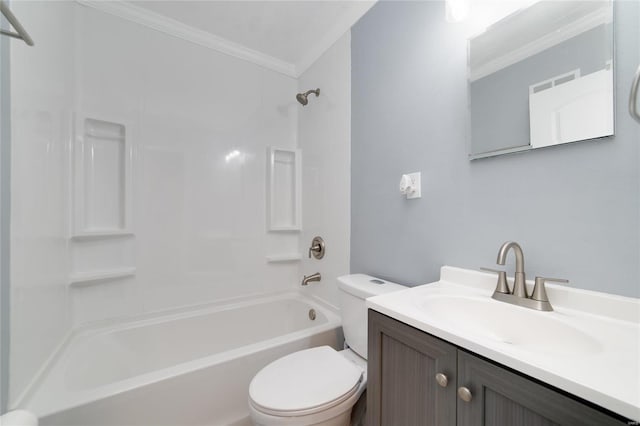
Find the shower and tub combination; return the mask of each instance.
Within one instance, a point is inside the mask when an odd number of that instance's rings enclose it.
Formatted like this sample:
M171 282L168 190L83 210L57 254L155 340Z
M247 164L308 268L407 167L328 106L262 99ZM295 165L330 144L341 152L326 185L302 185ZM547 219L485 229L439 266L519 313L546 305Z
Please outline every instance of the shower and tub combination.
M256 282L253 275L243 280L252 281L248 284L233 276L226 287L217 274L186 269L187 273L200 274L208 278L202 294L215 295L214 289L223 288L217 297L203 295L199 304L194 303L194 297L168 302L163 297L159 308L142 308L132 314L106 314L97 319L77 320L35 370L30 381L13 395L12 408L26 409L38 416L41 425L158 425L249 424L248 390L251 379L267 364L290 353L317 346L342 347L341 321L334 306L302 290L296 277L298 265L280 257L276 254L256 266L267 271L264 283ZM85 208L83 221L75 211L71 215L68 242L72 256L70 277L71 284L65 289L71 300L69 307L81 305L75 295L108 294L121 285L118 279L148 280L149 270L137 265L109 270L99 264L104 256L112 265L133 251L131 241L157 238L167 231L159 227L147 233L132 226L133 180L134 158L133 125L114 114L107 118L101 109L90 114L75 113L77 151L72 146L69 156L87 151L91 156L76 155L75 163L61 165L71 169L71 180L75 183L84 178L82 190L70 194L70 204L79 204ZM176 149L141 143L142 137L138 135L137 148L146 158L144 174L155 164L148 159L158 157L163 166L178 157ZM225 156L221 166L206 161L201 164L209 174L221 167L226 176L238 176L238 170L246 150L233 149ZM109 207L96 196L102 188L93 184L96 180L105 184L102 189L115 194L116 215L98 216ZM282 240L287 250L300 238L288 228L280 235L277 230L267 229ZM30 28L35 44L22 27L18 26L31 46L47 46L38 28ZM301 108L293 101L290 90L272 96L279 102L287 102L290 108ZM320 88L296 95L296 100L305 106L311 94L320 95ZM262 209L264 190L260 185L251 199ZM213 245L226 237L204 235L199 237ZM232 258L240 263L238 269L247 269L246 254ZM266 240L264 227L250 225L258 237ZM296 150L289 141L281 147L285 155ZM286 283L275 282L274 276L290 277ZM163 197L151 198L163 202L160 209L170 207ZM180 162L161 171L174 173ZM293 89L298 83L287 80L286 88ZM83 261L96 270L88 275ZM139 213L143 208L138 204L138 219L151 220ZM78 171L73 167L81 161L85 170ZM163 191L173 183L168 179L162 186ZM18 50L24 56L38 51ZM219 223L212 223L211 229L223 228ZM185 289L194 288L193 283L183 283ZM132 303L119 295L121 304ZM246 88L244 94L253 96L251 88ZM292 123L287 122L280 126L287 130ZM21 158L20 146L16 146L17 158ZM275 100L269 110L278 110ZM22 63L18 60L14 64L19 71ZM31 140L19 140L27 147ZM138 174L138 180L152 179ZM162 283L152 289L162 291ZM247 238L243 227L238 233ZM193 157L206 157L211 151ZM295 208L299 216L301 207L299 203ZM137 253L143 259L148 253ZM46 318L55 324L57 318ZM281 78L272 78L282 85ZM261 144L275 143L271 139ZM288 162L282 170L287 173ZM182 202L182 194L175 201Z
M28 410L38 416L41 425L158 425L249 424L248 390L251 379L267 364L290 353L317 346L342 347L341 322L334 306L297 289L300 280L293 278L288 285L265 283L251 286L253 295L233 296L231 289L225 292L230 295L199 304L175 302L173 308L147 309L150 313L138 313L131 315L105 315L106 319L79 321L63 339L25 388L12 403L13 407ZM100 149L109 149L124 140L123 146L128 146L131 126L111 125L119 121L104 120L98 115L79 122L89 141L99 139L101 145L95 143L96 161L100 162ZM103 243L110 250L117 250L121 239L133 237L125 235L93 235L71 236L73 250L87 250L95 265ZM119 287L105 276L85 282L82 274L76 274L74 285L68 288L69 294L97 292ZM266 264L274 269L293 268L294 263L282 264L277 258ZM224 167L237 167L239 153L225 157ZM302 105L307 104L307 95L321 93L318 89L296 96ZM288 91L277 97L299 108ZM45 44L36 27L33 32L36 47ZM147 156L158 152L168 160L172 151L150 150ZM236 278L228 287L243 283ZM239 293L251 293L241 287Z
M295 204L292 209L276 209L271 217L264 184L269 150L275 151L279 166L273 179L295 179L296 190L301 190L300 170L299 111L320 95L320 88L300 93L303 81L217 51L98 9L105 2L12 2L14 29L23 39L11 41L11 61L3 62L12 73L12 209L14 213L12 273L12 379L8 409L25 409L37 415L40 425L250 425L248 396L251 379L268 364L291 353L319 346L343 349L341 319L326 287L335 287L334 274L349 270L325 257L312 272L302 267L307 254L300 219L305 202L324 209L323 202L280 192L272 203ZM322 270L322 283L312 276L301 286L303 275ZM346 245L336 236L329 240L333 247ZM261 99L247 108L247 99Z
M249 296L233 297L206 303L162 310L150 313L92 321L73 328L43 366L15 405L37 415L40 425L91 426L128 425L189 425L212 424L249 425L249 383L266 365L292 353L320 346L339 349L343 343L341 320L335 306L296 290L285 290ZM314 237L309 250L309 258L323 259L326 247L322 237ZM320 88L297 94L296 99L302 106L307 105L310 93L319 96ZM320 273L302 279L303 286L320 281Z

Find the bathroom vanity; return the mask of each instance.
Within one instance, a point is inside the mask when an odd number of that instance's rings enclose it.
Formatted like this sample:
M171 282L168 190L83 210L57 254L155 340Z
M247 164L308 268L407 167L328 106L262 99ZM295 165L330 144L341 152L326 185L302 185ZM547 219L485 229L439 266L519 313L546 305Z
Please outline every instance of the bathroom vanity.
M591 425L595 426L624 425L629 423L598 410L540 382L518 373L370 309L369 314L369 357L367 411L369 425L456 425L460 426L483 425Z
M638 300L555 286L548 287L550 302L557 301L554 312L538 312L496 301L490 298L495 276L444 266L439 282L369 299L367 425L494 425L590 425L597 426L634 424L640 417L640 384L638 379L640 334L637 318L639 311Z

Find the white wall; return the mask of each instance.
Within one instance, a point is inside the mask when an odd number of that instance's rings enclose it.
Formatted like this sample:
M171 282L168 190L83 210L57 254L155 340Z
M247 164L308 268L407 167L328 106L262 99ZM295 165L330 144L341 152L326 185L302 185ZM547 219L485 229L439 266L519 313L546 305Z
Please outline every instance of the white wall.
M337 306L338 302L337 276L349 273L350 204L351 60L351 32L347 32L299 78L298 91L321 88L320 97L310 96L308 105L299 110L299 142L303 155L303 230L300 243L303 254L300 277L317 272L322 273L322 282L312 283L303 290ZM320 235L325 241L327 249L325 257L321 260L307 259L307 251L314 235Z
M14 2L11 7L37 44L33 48L18 40L11 41L12 143L11 186L11 286L10 403L20 394L39 368L70 328L70 321L66 290L68 262L66 232L67 181L66 162L67 145L70 137L70 121L73 96L73 9L71 3L28 2Z
M298 249L299 234L267 234L265 219L266 146L296 147L299 105L295 100L297 80L72 2L20 2L14 5L16 14L33 35L36 47L15 46L12 53L13 127L11 365L11 398L13 403L71 326L84 322L293 287L299 282L299 263L268 264L265 258L267 254ZM128 121L134 149L133 236L75 240L69 238L70 186L69 182L72 111L99 119ZM135 277L97 282L85 287L67 287L71 272L122 266L136 266ZM234 149L243 155L226 163L225 156Z

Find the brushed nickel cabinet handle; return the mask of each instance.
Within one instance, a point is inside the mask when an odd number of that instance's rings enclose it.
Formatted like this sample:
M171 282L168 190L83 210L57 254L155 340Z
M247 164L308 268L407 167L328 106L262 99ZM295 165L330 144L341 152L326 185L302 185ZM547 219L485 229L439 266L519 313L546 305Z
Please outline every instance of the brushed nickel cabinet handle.
M472 394L470 390L466 387L459 387L457 392L460 399L464 401L465 402L470 402L472 399Z
M442 388L447 387L448 383L448 379L446 375L442 373L438 373L435 375L435 379L439 386L444 387Z

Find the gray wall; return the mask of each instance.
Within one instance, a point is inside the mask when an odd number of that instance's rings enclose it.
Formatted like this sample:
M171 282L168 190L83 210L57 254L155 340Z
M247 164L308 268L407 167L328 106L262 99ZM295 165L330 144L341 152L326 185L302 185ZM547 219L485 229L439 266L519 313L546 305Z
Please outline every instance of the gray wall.
M419 284L438 280L439 268L444 264L469 268L494 265L499 246L506 240L516 240L523 246L529 278L538 275L569 278L572 286L632 296L640 296L640 173L640 126L631 119L627 111L628 92L635 69L640 63L640 1L619 1L615 3L616 73L616 137L565 145L474 161L467 160L468 116L466 72L466 41L461 24L446 24L443 2L382 2L373 7L352 30L352 178L351 271L367 273L406 284ZM401 173L422 171L423 198L405 201L397 189Z
M0 40L0 414L4 413L8 404L9 341L10 334L9 295L9 244L10 182L10 120L9 47L9 38L1 35ZM8 24L3 17L0 26L4 29L8 28Z
M471 131L472 153L482 153L502 149L529 145L530 138L529 127L529 86L567 72L580 68L582 76L604 69L606 62L612 58L612 37L611 25L601 25L510 66L471 83L469 87L470 97Z

